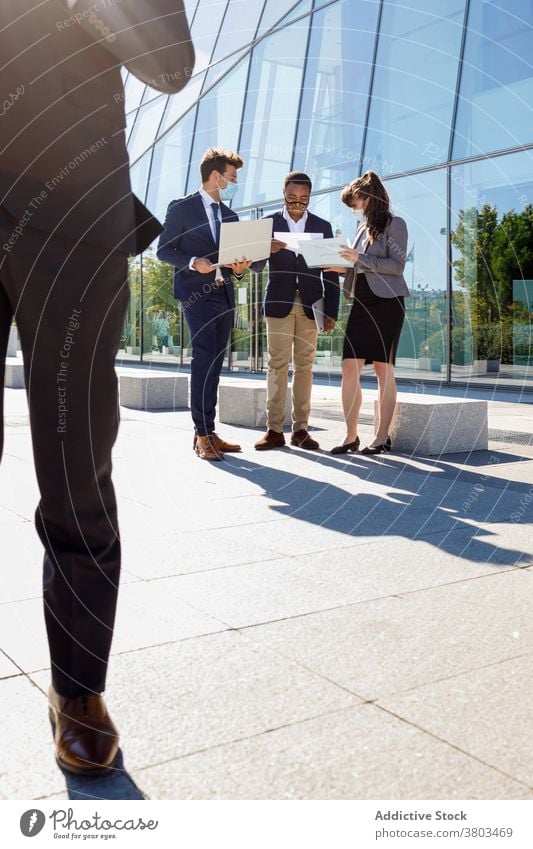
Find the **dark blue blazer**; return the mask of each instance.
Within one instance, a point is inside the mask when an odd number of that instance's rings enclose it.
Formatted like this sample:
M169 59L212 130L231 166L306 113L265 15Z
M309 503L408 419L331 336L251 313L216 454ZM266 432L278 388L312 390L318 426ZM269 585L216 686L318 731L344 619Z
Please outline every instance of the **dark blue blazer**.
M337 319L340 298L339 277L337 273L327 273L318 268L308 268L303 257L286 248L270 256L269 263L269 277L264 296L263 309L265 316L282 318L290 313L298 287L306 316L313 320L312 304L324 295L325 301L325 314L333 319ZM309 212L304 232L322 233L324 238L333 238L333 232L329 222ZM289 232L289 225L280 211L266 217L273 218L273 232ZM254 263L254 270L259 269Z
M199 191L185 197L171 202L168 207L163 231L159 239L157 251L158 258L174 266L174 296L181 301L188 301L192 297L191 304L205 300L206 288L215 281L215 272L203 274L190 270L189 264L192 257L204 257L216 264L218 260L218 246L213 238L203 201ZM234 306L233 276L230 268L221 268L230 302ZM220 203L222 222L238 221L238 215L225 205Z

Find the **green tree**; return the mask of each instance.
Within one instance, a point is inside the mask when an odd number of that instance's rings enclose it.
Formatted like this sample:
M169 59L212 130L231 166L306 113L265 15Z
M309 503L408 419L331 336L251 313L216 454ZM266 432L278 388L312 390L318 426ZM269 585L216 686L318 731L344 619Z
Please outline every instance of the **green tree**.
M459 211L457 228L451 234L452 245L458 250L459 256L452 264L454 269L456 281L463 290L469 302L471 322L475 324L496 320L499 316L498 292L495 283L493 265L495 235L498 229L497 209L485 203L480 211L473 207Z
M499 302L502 314L511 311L513 300L513 280L524 279L533 279L533 205L528 205L522 212L518 213L513 210L505 213L494 235L494 244L492 254L492 265ZM524 312L524 305L517 304L514 313Z

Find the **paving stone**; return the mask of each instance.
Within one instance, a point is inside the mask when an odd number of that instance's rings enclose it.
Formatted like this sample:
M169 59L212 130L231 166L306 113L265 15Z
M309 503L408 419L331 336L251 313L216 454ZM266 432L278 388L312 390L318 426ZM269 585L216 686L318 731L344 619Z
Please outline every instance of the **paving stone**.
M533 791L493 769L370 705L357 706L231 744L219 747L137 772L134 777L152 799L438 799L533 799Z
M3 566L0 572L0 604L40 597L42 593L42 579L43 547L37 535L33 522L20 522L16 521L2 527L1 536L2 540Z
M140 581L122 587L119 594L112 648L113 654L168 642L173 642L186 638L220 631L226 628L222 623L181 601L165 581L150 582Z
M150 579L224 568L242 563L264 561L277 558L276 554L270 551L267 544L262 545L250 539L243 545L240 535L235 533L235 528L229 528L205 531L202 535L202 545L198 544L197 535L184 533L167 536L151 536L144 534L140 536L124 535L122 543L123 562L131 573L145 579Z
M307 615L248 629L247 635L282 655L296 661L369 701L387 694L405 691L533 651L533 624L530 617L533 595L533 573L517 570L409 594Z
M227 632L117 656L111 661L105 698L113 717L121 729L123 751L130 770L142 767L279 727L289 723L360 703L355 696L269 651L239 634ZM46 673L38 673L34 678L40 684L46 681Z
M43 609L43 604L40 598L31 599L2 605L2 614L0 618L0 647L25 672L46 668L50 667L50 661Z
M55 761L52 735L48 718L47 697L25 677L21 676L0 681L0 694L5 717L10 717L2 738L2 766L0 770L0 799L32 799L60 792L64 786L64 781Z
M20 675L21 673L19 669L14 665L4 653L3 651L0 651L0 678L5 678Z
M27 520L33 522L34 512L40 498L33 463L7 454L3 457L0 472L0 505Z
M385 696L378 703L401 717L443 740L528 785L533 788L533 728L531 706L531 683L533 676L533 655L529 654L466 673L450 679L418 688L407 693Z
M498 565L498 555L493 555L494 563L487 564L482 557L496 550L487 545L478 563L467 561L471 533L453 534L453 542L446 540L445 545L456 547L460 555L447 553L439 537L437 546L429 538L416 542L394 538L353 547L267 561L168 579L169 591L175 585L177 595L186 602L236 628L295 616L445 584L493 573L499 569L513 566L517 554L504 552L502 566Z

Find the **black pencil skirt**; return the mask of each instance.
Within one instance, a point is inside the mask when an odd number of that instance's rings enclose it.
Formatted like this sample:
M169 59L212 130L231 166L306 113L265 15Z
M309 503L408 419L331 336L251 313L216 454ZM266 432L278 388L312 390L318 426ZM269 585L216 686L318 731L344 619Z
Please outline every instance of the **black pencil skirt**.
M395 364L396 352L404 320L404 297L382 298L374 294L370 288L365 274L358 274L354 291L355 299L347 323L343 351L343 359L364 359L367 365L375 361Z

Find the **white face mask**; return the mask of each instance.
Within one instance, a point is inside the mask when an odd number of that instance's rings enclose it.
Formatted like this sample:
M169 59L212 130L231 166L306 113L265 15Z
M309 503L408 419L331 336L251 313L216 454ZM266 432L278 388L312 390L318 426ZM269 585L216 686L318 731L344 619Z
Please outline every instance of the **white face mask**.
M353 210L353 214L356 227L358 227L363 223L364 219L364 214L363 210Z

